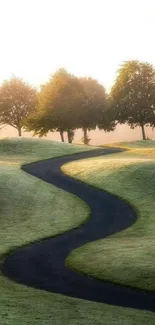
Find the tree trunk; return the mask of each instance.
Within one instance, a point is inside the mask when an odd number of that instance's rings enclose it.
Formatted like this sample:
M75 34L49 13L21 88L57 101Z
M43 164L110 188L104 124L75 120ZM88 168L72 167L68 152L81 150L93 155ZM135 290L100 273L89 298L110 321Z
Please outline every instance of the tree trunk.
M145 131L144 124L141 124L141 127L143 140L146 140L146 136Z
M68 129L67 132L68 139L68 143L72 143L72 142L74 138L74 130L70 129Z
M87 128L85 127L83 128L84 136L84 144L87 144L88 137L87 136Z
M64 142L64 133L61 129L60 132L61 141Z
M68 143L72 143L72 140L70 130L67 130Z
M20 138L22 135L21 131L21 127L18 128L18 134Z

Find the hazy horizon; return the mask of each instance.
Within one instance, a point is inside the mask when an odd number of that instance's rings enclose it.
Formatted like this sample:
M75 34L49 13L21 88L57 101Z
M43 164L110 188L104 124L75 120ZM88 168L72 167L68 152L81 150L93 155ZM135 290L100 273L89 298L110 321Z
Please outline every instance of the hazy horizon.
M127 125L118 125L115 131L109 132L101 131L97 130L93 130L88 133L88 137L92 139L91 140L90 144L93 145L99 145L116 142L141 140L142 138L141 132L141 128L138 127L133 130ZM7 126L1 130L0 131L0 139L6 137L18 137L18 133L16 129L9 126ZM49 132L47 136L48 137L43 137L44 139L48 139L60 141L60 136L58 132ZM82 131L80 130L76 130L75 134L75 138L73 142L74 143L81 143L81 139L83 135ZM151 127L145 127L146 131L146 136L150 138L151 139L155 139L155 130L153 130L153 132ZM25 137L32 137L32 133L28 132L23 132L22 136ZM67 136L65 133L65 140L67 143Z

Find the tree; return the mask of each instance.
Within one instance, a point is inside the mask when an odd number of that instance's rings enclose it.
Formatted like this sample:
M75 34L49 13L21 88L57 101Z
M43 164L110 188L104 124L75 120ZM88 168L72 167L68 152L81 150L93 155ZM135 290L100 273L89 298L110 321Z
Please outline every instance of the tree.
M82 127L83 131L83 143L88 144L90 140L88 137L88 135L87 131L96 128L96 126L100 126L100 128L105 128L109 125L106 123L108 122L104 123L107 118L105 120L105 115L107 115L106 111L107 109L107 94L106 96L105 88L95 80L89 77L90 78L80 78L80 82L84 89L85 94L85 98L84 105L80 107L79 116L78 123L79 123L78 127Z
M68 143L73 143L71 142L75 139L74 138L75 133L73 129L68 129L67 132L68 139Z
M146 124L151 125L153 119L155 106L155 71L152 65L148 63L136 61L126 61L121 67L118 72L118 75L115 83L111 91L110 98L112 103L113 111L116 120L120 123L125 123L127 122L130 126L132 128L139 126L141 127L143 140L146 140L145 127Z
M4 82L0 88L0 123L3 124L7 124L17 129L18 131L19 136L21 136L21 131L27 117L31 112L35 110L36 104L36 90L34 89L29 85L20 79L15 77L13 77L9 80Z
M74 135L74 129L77 127L78 111L84 102L84 92L83 88L78 79L74 76L70 74L64 69L59 69L51 78L46 84L42 86L39 96L39 110L36 116L30 117L28 125L29 130L35 130L35 133L42 135L48 134L46 132L55 130L60 132L61 139L64 143L64 133L66 130L68 137L68 142L71 143L73 139Z

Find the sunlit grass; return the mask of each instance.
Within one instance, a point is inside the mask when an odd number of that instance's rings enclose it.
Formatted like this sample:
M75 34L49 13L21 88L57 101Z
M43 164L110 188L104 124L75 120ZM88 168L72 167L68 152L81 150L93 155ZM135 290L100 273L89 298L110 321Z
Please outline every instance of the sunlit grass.
M126 230L110 237L104 240L99 240L81 247L70 254L66 262L73 268L101 279L105 279L117 283L149 290L155 290L155 198L155 148L155 141L142 142L138 148L138 142L134 145L130 151L117 154L111 156L89 159L64 165L63 170L68 174L90 184L106 190L123 198L129 202L136 210L139 217L137 221L133 226ZM152 147L146 148L146 143ZM141 147L144 142L144 148Z
M138 140L138 141L122 142L118 142L107 144L108 147L116 147L130 149L145 149L145 147L148 151L151 148L155 148L155 141L153 140Z
M34 231L35 233L35 239L38 239L61 233L69 229L79 226L89 215L89 209L85 203L78 198L40 180L25 173L17 167L11 165L4 166L0 165L0 223L0 253L1 253L12 248L34 240ZM15 235L18 230L18 236Z

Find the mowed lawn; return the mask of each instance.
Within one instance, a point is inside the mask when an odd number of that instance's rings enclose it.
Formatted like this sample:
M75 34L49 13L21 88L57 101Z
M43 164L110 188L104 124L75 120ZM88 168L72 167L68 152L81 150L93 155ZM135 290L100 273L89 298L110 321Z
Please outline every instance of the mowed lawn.
M10 250L36 240L57 234L78 226L88 218L90 213L88 206L78 198L38 179L25 173L24 171L20 170L20 165L26 162L35 161L40 159L49 158L82 151L89 150L89 147L68 145L44 140L5 139L0 141L0 262L2 262L4 254ZM104 325L129 325L154 324L155 318L154 313L133 310L121 308L75 299L30 288L16 283L6 278L0 272L0 325L49 325L53 324L58 325L64 324L79 325Z
M0 254L7 250L11 249L15 246L20 246L27 242L34 241L34 236L38 239L61 233L67 230L80 225L89 215L89 208L83 201L76 197L28 174L20 169L21 164L46 158L69 154L81 151L88 148L65 145L55 142L40 140L34 140L14 139L12 140L1 140L0 144L0 223L1 234L0 236ZM13 235L18 232L18 236Z
M138 220L129 228L104 240L100 240L88 244L71 253L67 260L68 265L73 268L100 279L104 279L109 280L114 283L118 283L147 290L155 290L155 141L139 141L135 142L117 144L117 146L128 149L128 151L113 155L85 160L64 165L63 170L68 174L92 185L113 193L129 202L137 212L138 216ZM123 214L122 218L127 217Z

